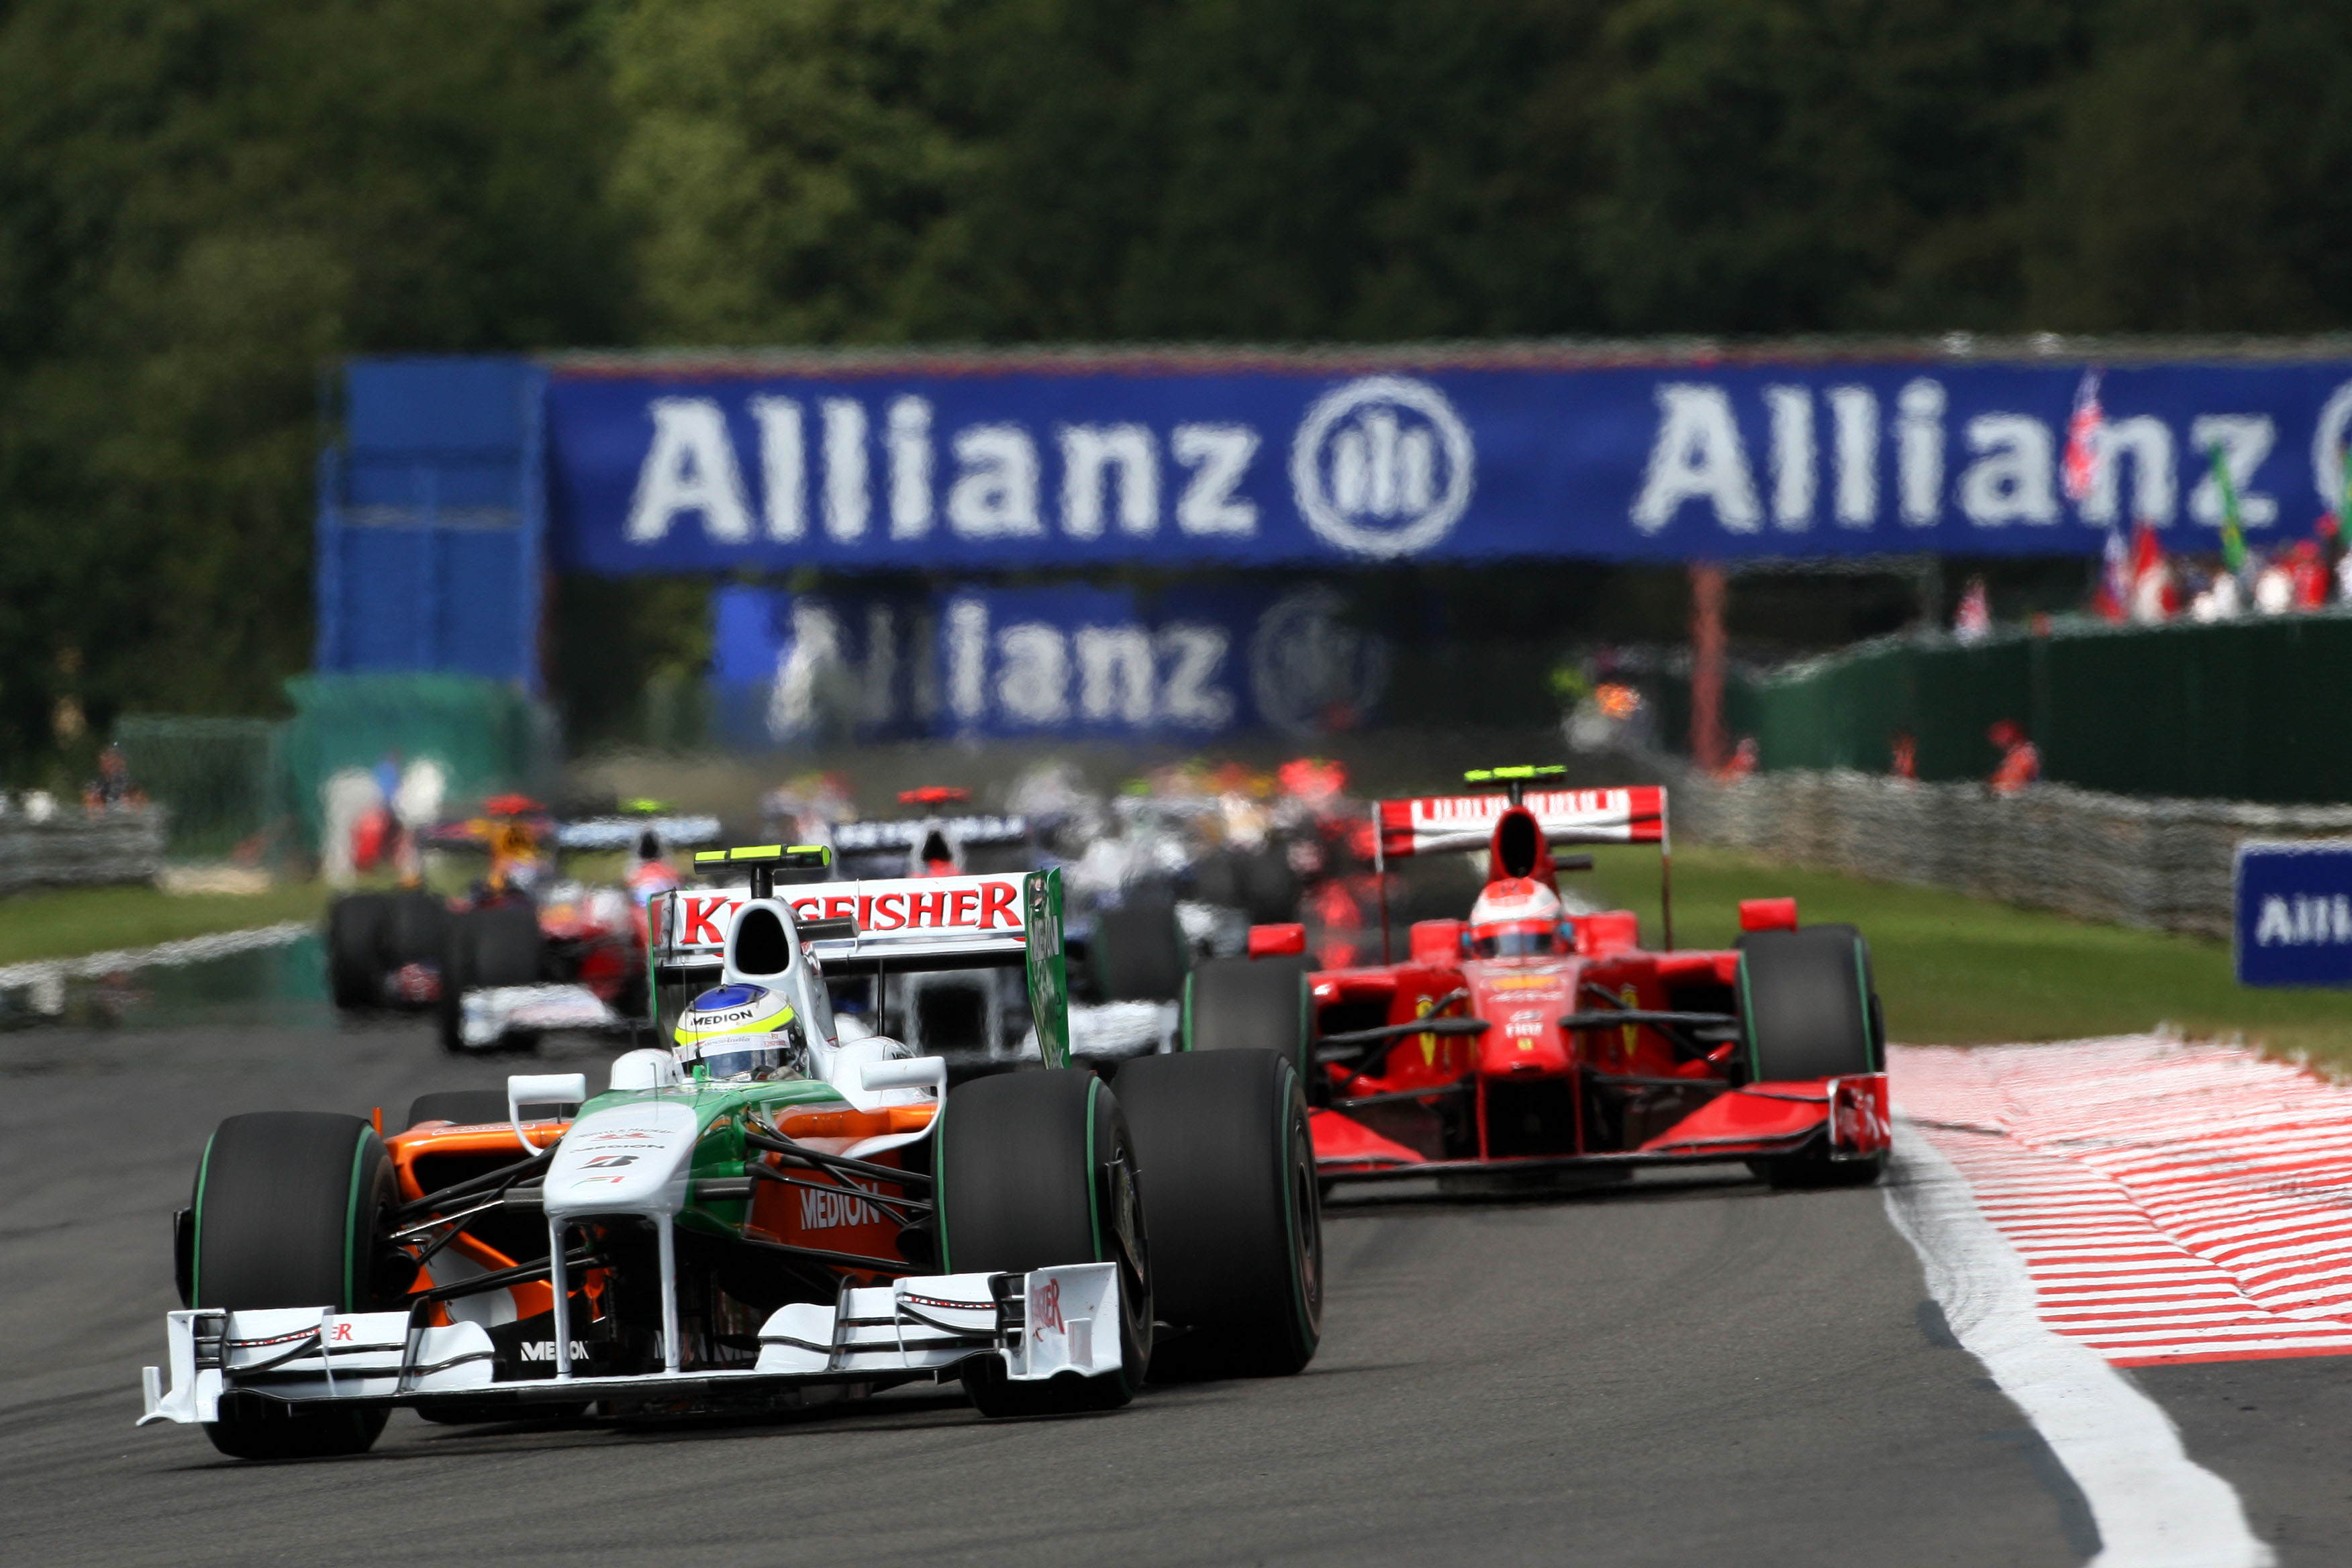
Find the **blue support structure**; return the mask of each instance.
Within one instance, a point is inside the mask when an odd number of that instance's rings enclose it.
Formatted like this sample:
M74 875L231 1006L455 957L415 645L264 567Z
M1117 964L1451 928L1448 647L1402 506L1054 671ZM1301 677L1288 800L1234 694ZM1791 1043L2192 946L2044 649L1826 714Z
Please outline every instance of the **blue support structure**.
M321 672L444 672L516 681L536 694L541 684L538 650L545 526L540 409L544 372L515 355L353 360L344 375L341 444L322 453L319 467L317 669Z

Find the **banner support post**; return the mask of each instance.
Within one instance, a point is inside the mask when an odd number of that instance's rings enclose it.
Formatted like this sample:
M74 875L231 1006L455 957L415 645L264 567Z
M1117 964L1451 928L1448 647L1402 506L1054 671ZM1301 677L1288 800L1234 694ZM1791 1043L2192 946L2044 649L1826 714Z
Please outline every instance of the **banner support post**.
M1669 793L1662 790L1660 796L1661 860L1661 896L1664 952L1672 952L1675 948L1671 895L1671 840L1669 820Z

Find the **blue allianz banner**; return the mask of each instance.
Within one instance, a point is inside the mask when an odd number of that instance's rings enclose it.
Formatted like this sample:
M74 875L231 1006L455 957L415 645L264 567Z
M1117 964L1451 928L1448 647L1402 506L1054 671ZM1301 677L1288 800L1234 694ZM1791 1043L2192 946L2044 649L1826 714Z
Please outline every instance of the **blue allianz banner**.
M2099 387L2105 422L2078 499L2061 481L2069 413L2086 368L2079 363L1705 361L1603 365L1501 354L1353 366L1310 356L923 356L719 362L556 362L545 393L543 434L552 538L560 563L603 573L791 567L982 569L1128 563L1347 563L1551 557L1656 561L1891 553L2054 554L2096 552L2109 526L2147 521L2177 550L2216 550L2223 504L2213 457L2227 466L2252 542L2302 533L2342 499L2344 444L2352 426L2352 362L2137 364L2106 368Z
M724 587L714 595L714 684L723 733L736 744L782 745L818 740L1039 735L1202 738L1258 727L1305 734L1349 726L1375 710L1387 679L1385 644L1344 624L1342 596L1326 585L1280 589L1185 587L1154 596L1148 607L1125 590L963 588L930 595L794 594L750 586Z
M2238 848L2235 871L2235 948L2238 983L2250 986L2352 986L2352 840L2243 844Z

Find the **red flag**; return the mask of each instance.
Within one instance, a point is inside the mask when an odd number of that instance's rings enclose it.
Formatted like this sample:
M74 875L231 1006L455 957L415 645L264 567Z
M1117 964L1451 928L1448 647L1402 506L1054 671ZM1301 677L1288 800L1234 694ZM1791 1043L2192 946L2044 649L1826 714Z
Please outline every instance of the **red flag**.
M2079 507L2090 494L2096 471L2099 440L2105 420L2098 392L2102 372L2095 368L2085 371L2076 391L2062 466L2063 487L2067 499Z

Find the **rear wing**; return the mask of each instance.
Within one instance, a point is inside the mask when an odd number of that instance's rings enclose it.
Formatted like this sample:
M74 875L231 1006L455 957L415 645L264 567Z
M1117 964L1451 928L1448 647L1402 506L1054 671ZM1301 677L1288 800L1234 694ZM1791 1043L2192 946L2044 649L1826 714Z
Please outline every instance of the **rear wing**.
M990 967L1024 967L1043 1055L1048 1066L1060 1066L1067 1051L1067 979L1062 931L1063 899L1060 872L1056 870L824 883L776 889L774 899L790 906L796 925L827 924L805 943L829 977ZM749 887L683 889L656 895L648 903L650 957L655 969L719 969L734 916L753 896Z
M1549 844L1668 844L1666 795L1664 786L1651 785L1586 791L1528 791L1520 803L1533 814ZM1510 801L1499 794L1381 800L1375 808L1381 859L1485 848Z
M648 830L656 835L665 847L690 847L715 843L720 837L720 824L716 816L615 816L580 819L557 825L554 840L561 848L584 850L632 849Z
M942 831L967 847L1024 842L1028 826L1023 816L973 816L942 819L936 817L835 824L830 830L833 847L841 854L860 854L879 851L913 849L929 830Z

